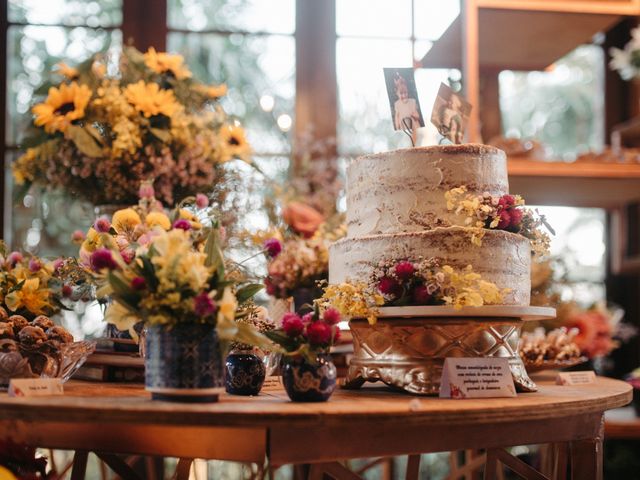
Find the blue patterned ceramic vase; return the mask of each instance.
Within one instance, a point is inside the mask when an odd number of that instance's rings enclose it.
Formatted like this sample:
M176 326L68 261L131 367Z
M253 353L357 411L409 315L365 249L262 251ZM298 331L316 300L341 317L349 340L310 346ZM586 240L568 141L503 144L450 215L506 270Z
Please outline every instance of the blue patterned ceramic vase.
M282 368L282 380L286 391L290 399L297 402L318 402L327 401L330 397L335 389L337 375L336 368L328 354L319 354L315 364L311 364L302 358L296 359L285 359Z
M176 325L170 328L156 325L147 327L145 339L145 382L146 390L151 391L153 399L181 402L216 402L224 384L223 363L218 338L214 327L210 325Z
M225 385L227 393L235 395L258 395L264 382L266 374L266 369L263 360L257 355L248 350L232 351L227 357L225 364Z

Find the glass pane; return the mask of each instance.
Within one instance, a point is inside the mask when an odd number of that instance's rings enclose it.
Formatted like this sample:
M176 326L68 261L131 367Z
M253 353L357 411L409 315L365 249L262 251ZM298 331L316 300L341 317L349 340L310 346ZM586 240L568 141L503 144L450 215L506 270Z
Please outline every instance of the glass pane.
M414 0L415 4L414 11L414 25L416 38L421 38L434 40L439 38L459 14L460 10L459 2L455 1L427 0Z
M92 29L81 27L72 28L41 26L18 27L14 26L9 28L7 50L8 62L7 103L8 110L7 139L8 144L16 144L31 120L30 109L34 102L34 92L43 82L47 81L55 64L62 61L70 65L74 65L84 60L93 53L111 48L121 49L122 37L120 30L109 31Z
M235 34L229 36L213 34L194 34L170 33L169 38L169 50L181 53L187 60L197 79L213 83L227 83L228 93L221 102L228 114L238 117L247 131L249 139L255 151L263 153L281 153L289 151L288 131L291 125L281 119L282 128L278 128L278 119L284 115L291 119L293 115L295 90L294 78L295 64L294 38L281 36L255 36Z
M395 0L391 3L387 0L336 0L336 21L337 35L407 38L411 38L411 0Z
M122 0L101 0L97 1L75 0L9 0L8 7L8 14L9 22L44 24L80 25L94 27L119 26L122 22Z
M184 0L168 0L168 28L197 31L202 30L224 30L254 32L283 33L288 34L295 32L295 0Z
M340 113L338 127L338 145L341 155L353 155L383 151L410 146L410 140L404 133L393 130L390 108L382 68L389 67L411 66L411 44L409 40L383 40L340 38L337 44L337 71ZM436 130L428 121L439 84L447 79L448 71L432 69L426 70L418 69L416 73L416 84L423 115L427 124L425 129L419 129L419 144L432 144L436 142Z
M506 136L535 139L547 146L552 157L568 160L574 159L576 155L592 149L601 149L604 143L604 101L603 96L604 68L605 64L601 47L591 45L580 47L554 64L551 70L544 72L517 72L505 71L500 74L500 101L503 123L503 130Z

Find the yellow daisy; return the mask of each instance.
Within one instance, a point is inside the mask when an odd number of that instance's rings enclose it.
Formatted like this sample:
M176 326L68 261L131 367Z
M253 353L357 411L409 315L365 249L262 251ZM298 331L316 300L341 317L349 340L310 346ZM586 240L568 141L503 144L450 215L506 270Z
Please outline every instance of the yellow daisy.
M31 109L35 117L34 124L39 127L43 127L47 133L54 133L57 131L65 132L72 121L77 120L84 117L86 108L91 97L92 93L89 87L73 82L69 84L63 84L58 88L54 87L50 87L46 101L36 105Z
M61 75L62 75L68 79L73 80L79 77L79 73L77 69L69 66L65 62L60 62L56 65L57 69L56 72Z
M168 231L171 227L171 222L168 216L161 212L151 212L146 216L145 221L146 225L151 228L158 226Z
M138 82L127 86L124 92L126 100L147 118L149 117L162 114L170 118L180 107L176 100L173 91L160 89L159 85L155 83L146 83L141 80Z
M126 208L115 212L112 219L112 225L116 232L120 233L124 233L129 231L133 231L136 226L142 223L141 219L139 215L134 209L130 208Z
M223 145L224 152L227 154L223 156L223 161L227 161L234 157L245 158L250 153L251 148L246 138L245 132L242 127L231 124L222 127L220 131L220 138Z
M167 73L172 75L179 80L192 77L192 75L188 67L184 65L184 58L180 55L175 55L164 52L157 52L152 46L144 55L145 65L156 73L163 74Z

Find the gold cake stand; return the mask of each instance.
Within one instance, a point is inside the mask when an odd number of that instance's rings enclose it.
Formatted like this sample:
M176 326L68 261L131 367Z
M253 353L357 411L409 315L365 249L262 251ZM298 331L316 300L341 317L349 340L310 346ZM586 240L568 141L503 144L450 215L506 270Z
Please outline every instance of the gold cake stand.
M528 306L493 305L491 306L454 308L449 306L380 307L377 323L371 326L365 319L352 319L349 323L353 338L354 354L350 362L344 388L358 389L367 381L373 382L380 381L414 394L425 395L439 395L441 375L445 357L502 357L508 359L515 384L519 392L536 392L537 386L529 377L518 352L521 329L524 322L556 318L555 308Z

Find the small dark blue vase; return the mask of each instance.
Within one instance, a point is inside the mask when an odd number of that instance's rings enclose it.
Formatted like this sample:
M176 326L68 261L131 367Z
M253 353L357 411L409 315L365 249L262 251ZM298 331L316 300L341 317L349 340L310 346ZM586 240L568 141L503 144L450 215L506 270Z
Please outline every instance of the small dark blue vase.
M187 324L179 324L169 328L157 325L147 326L145 340L145 388L152 393L152 399L180 402L216 402L224 384L224 373L220 346L215 328L211 325Z
M291 400L297 402L318 402L327 401L330 397L335 389L337 375L336 368L328 354L318 354L316 363L312 364L308 362L303 358L289 359L285 359L282 368L282 379L286 392Z
M250 351L233 351L227 356L225 364L225 385L227 393L235 395L246 395L244 396L258 395L264 382L266 374L266 368L261 358Z

